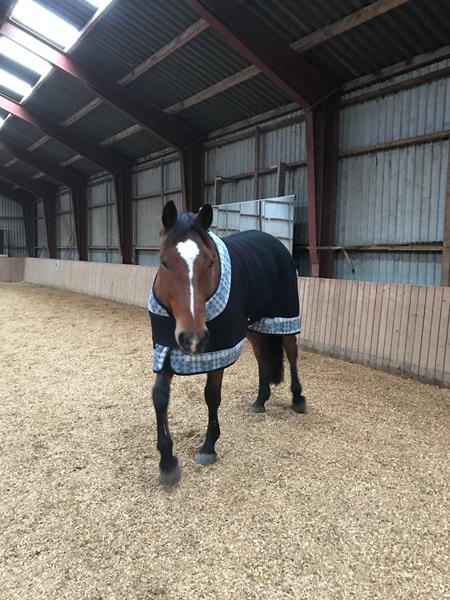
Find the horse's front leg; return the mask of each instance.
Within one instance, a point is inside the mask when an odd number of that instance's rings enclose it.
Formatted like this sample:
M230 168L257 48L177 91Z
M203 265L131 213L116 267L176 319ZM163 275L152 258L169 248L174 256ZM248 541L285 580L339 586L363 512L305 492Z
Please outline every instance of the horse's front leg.
M181 470L178 463L178 459L172 454L173 444L170 434L168 423L168 408L170 393L170 386L173 373L169 368L165 367L163 371L158 375L152 392L157 424L157 448L161 455L160 462L160 480L161 484L169 486L176 484L180 480L181 474Z
M217 457L215 450L215 444L220 435L220 430L218 418L218 411L221 400L221 391L224 369L207 373L207 380L204 392L205 396L205 400L208 407L208 427L205 441L199 451L196 458L196 463L205 466L207 466L215 462Z

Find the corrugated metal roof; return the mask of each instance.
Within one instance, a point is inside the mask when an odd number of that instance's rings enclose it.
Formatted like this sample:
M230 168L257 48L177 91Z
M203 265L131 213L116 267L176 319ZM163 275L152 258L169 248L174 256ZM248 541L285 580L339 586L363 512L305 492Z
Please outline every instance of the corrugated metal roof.
M189 9L183 0L126 0L118 0L101 18L92 30L73 53L74 58L84 61L104 73L109 75L117 80L146 59L157 50L169 42L198 19Z
M106 104L102 104L75 123L69 128L83 134L93 143L98 143L109 137L134 125L135 121L128 117L118 110Z
M196 93L213 84L247 67L249 63L241 58L239 54L224 43L213 30L208 29L129 85L129 87L150 100L165 108Z
M216 129L258 114L288 103L289 99L273 84L262 74L228 90L182 112L183 117L208 131Z
M165 145L149 134L143 131L137 133L123 139L109 146L111 149L131 158L136 158L164 149Z
M68 117L91 101L97 96L78 80L56 69L49 76L30 97L25 104L30 108L45 114L57 122L61 122Z
M434 50L450 41L450 13L447 0L410 0L410 2L308 51L307 56L340 82L371 72L423 52ZM200 18L181 0L116 0L98 20L72 52L72 56L117 80L148 58ZM129 87L141 96L164 108L184 99L245 68L248 64L212 30L206 30L131 83ZM288 103L289 99L264 76L260 75L182 112L179 117L206 131L211 131ZM369 4L374 0L289 0L246 0L246 6L262 19L288 43L292 42ZM59 123L79 110L96 96L79 81L59 71L53 71L27 101L27 106ZM69 127L86 136L88 142L97 143L133 125L134 121L115 109L103 104ZM39 0L46 6L80 29L96 11L84 0ZM142 131L117 142L110 147L130 157L136 158L162 149L165 145L149 134ZM37 128L11 117L1 131L25 149L44 135ZM34 151L48 160L59 162L73 156L74 151L52 140ZM74 168L88 174L100 170L92 163L83 159L73 164ZM37 77L21 67L16 70L32 83ZM0 65L9 61L0 57Z

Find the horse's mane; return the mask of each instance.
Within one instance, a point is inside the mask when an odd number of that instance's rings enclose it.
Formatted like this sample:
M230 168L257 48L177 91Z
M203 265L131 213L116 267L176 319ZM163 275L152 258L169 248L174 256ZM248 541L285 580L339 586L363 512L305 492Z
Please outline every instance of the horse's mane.
M205 244L208 245L210 239L208 234L204 227L200 224L193 213L187 212L181 214L172 228L168 232L168 242L176 245L178 242L183 241L188 237L191 232L196 233Z

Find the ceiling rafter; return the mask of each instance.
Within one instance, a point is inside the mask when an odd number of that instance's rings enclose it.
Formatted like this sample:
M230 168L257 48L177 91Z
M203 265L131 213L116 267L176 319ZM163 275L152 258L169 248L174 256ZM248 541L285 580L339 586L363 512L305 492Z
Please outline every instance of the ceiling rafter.
M53 193L57 190L57 186L44 182L37 181L24 176L9 168L0 165L0 176L5 179L18 186L41 198Z
M371 4L346 16L341 19L297 40L290 44L291 48L300 54L331 39L363 24L410 1L411 0L378 0ZM261 71L255 64L231 75L224 79L164 109L166 113L176 114L205 101L259 75ZM142 129L139 125L134 125L102 141L100 145L105 146L135 134ZM62 124L69 124L70 117ZM81 108L79 118L84 115Z
M23 205L24 203L34 201L33 195L29 194L26 190L19 190L7 185L0 181L0 194L2 194L10 199L15 201Z
M337 85L329 75L314 65L303 56L298 54L287 44L269 27L260 19L245 7L231 0L225 3L220 0L186 0L187 4L200 16L205 19L221 38L244 58L256 66L280 89L293 101L303 108L309 107L316 103L329 94Z
M86 143L84 137L77 133L62 127L48 118L5 96L0 93L0 108L16 117L25 121L31 124L45 132L56 140L71 148L81 155L87 158L96 164L111 172L115 172L127 166L130 161L108 149L103 149L97 146Z
M81 81L109 104L137 122L150 133L177 150L183 150L202 138L204 134L195 128L175 117L166 113L155 105L143 99L133 91L117 84L114 80L86 64L80 62L46 42L39 39L11 21L5 21L0 28L0 32L7 37L26 48L31 49L36 54L60 70Z
M48 162L37 155L32 153L31 153L2 137L0 139L0 149L3 149L16 158L51 177L52 179L70 187L76 185L81 185L86 181L84 176L76 172L52 163Z

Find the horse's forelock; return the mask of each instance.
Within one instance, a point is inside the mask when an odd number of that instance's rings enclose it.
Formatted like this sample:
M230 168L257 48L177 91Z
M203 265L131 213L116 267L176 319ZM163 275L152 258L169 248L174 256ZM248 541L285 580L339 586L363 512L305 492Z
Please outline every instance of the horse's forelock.
M210 243L208 233L196 219L196 216L192 213L186 212L181 214L174 225L168 233L167 242L171 245L175 245L179 242L184 241L193 233L197 234L204 243L209 246Z

